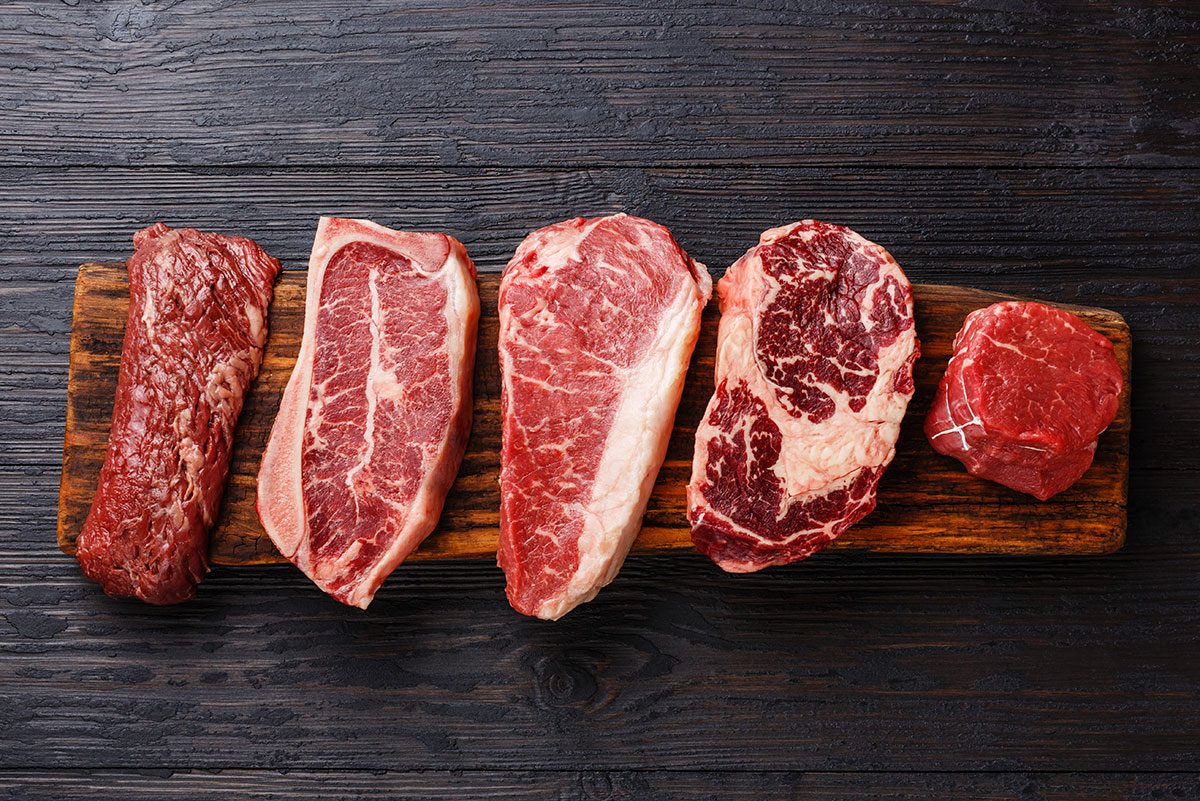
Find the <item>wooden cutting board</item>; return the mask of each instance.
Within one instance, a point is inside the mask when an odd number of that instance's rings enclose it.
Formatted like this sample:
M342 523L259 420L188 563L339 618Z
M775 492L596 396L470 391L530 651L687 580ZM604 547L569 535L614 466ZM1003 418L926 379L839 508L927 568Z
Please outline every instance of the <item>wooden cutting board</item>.
M1121 547L1125 534L1130 421L1130 331L1120 314L1104 309L1067 306L1113 341L1126 378L1117 418L1101 437L1093 466L1074 487L1045 503L967 474L957 461L934 453L922 434L922 421L951 352L953 337L969 312L1011 296L950 286L916 285L915 289L917 325L923 353L916 370L917 390L902 429L895 459L880 484L877 510L841 537L832 547L842 550L920 553L995 554L1107 554ZM88 512L106 447L128 301L127 277L123 264L84 264L76 282L58 532L60 547L69 554ZM264 533L255 512L255 476L274 415L298 350L304 312L305 272L286 272L278 283L270 315L270 336L260 376L248 396L236 435L230 480L218 526L213 533L212 558L216 564L241 565L283 562ZM498 537L499 397L496 302L499 275L479 276L482 312L475 378L475 420L467 453L437 530L409 559L494 558ZM694 429L710 397L718 312L715 300L708 306L665 462L650 501L635 551L690 550L684 489L690 476Z

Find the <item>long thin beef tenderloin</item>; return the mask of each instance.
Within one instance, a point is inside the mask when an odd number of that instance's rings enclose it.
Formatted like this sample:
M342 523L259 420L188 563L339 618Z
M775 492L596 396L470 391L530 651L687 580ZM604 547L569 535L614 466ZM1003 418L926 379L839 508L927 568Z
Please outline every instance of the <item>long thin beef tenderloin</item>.
M130 303L108 450L91 509L77 542L77 555L84 572L113 597L133 596L152 604L172 604L191 598L208 569L208 543L227 477L232 438L245 393L258 372L267 335L267 314L280 264L251 240L185 229L173 230L158 222L134 235L135 252L128 262Z

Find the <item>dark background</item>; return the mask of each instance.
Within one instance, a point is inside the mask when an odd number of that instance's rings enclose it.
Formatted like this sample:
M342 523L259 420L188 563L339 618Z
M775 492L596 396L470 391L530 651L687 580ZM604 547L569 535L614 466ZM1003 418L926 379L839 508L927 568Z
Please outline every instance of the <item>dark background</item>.
M0 2L0 799L415 798L1200 799L1200 279L1200 10L1195 3L796 3L492 2L66 2ZM1135 333L1129 543L1117 556L1073 559L825 555L753 576L725 576L700 557L633 557L612 587L556 625L522 618L506 606L501 573L490 563L402 566L366 614L334 604L292 568L215 570L194 602L165 610L105 598L54 545L73 280L80 261L125 259L133 231L156 220L252 236L291 269L303 268L319 213L365 216L395 227L448 231L464 241L482 270L499 270L526 231L572 215L620 210L655 218L718 274L768 227L811 215L848 225L890 249L914 281L953 283L1120 310Z

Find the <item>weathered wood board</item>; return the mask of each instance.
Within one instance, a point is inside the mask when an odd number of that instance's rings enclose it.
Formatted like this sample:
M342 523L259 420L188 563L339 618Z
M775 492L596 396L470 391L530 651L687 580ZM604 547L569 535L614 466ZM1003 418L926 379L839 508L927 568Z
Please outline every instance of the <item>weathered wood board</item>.
M968 312L1009 296L950 286L916 285L917 325L923 352L916 373L917 391L903 426L896 457L881 483L876 511L840 538L832 547L843 550L921 553L996 554L1105 554L1121 548L1125 533L1130 421L1130 332L1121 315L1109 310L1067 306L1112 340L1127 379L1116 419L1101 438L1093 466L1074 487L1045 503L967 474L956 460L938 455L927 445L920 426L949 356L954 336ZM58 535L60 547L69 554L87 514L106 447L128 301L127 280L123 264L84 264L76 282ZM248 397L237 431L230 478L219 523L212 535L212 559L216 564L243 565L283 561L261 529L254 506L255 477L274 414L298 349L304 310L305 272L286 272L277 285L270 316L270 336L260 376ZM498 537L499 378L496 354L498 274L482 274L479 279L482 313L475 377L475 419L467 453L436 532L409 559L493 558ZM684 490L690 473L694 429L710 396L718 310L715 301L708 308L667 454L634 551L690 549Z

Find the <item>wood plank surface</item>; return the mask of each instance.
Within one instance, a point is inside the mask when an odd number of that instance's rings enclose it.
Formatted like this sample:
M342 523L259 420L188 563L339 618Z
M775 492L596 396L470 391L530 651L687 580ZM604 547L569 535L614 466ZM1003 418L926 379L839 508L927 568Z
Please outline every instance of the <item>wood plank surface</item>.
M1113 341L1127 380L1116 419L1101 438L1093 466L1074 487L1045 503L967 474L956 461L936 454L927 444L920 427L965 315L1007 296L964 288L917 284L914 293L922 357L915 370L917 392L904 425L895 460L881 483L877 510L834 543L836 549L921 553L1031 554L1108 554L1121 546L1125 537L1130 418L1130 332L1121 315L1102 309L1070 307ZM80 268L76 288L58 534L61 547L70 553L87 513L106 446L128 302L128 289L123 265L85 264ZM230 480L212 543L213 562L226 565L257 564L283 561L261 529L255 508L256 475L262 452L299 347L304 313L305 273L288 271L278 283L270 317L270 335L260 376L249 395L235 437ZM475 375L475 412L472 433L459 477L449 494L438 528L408 560L493 558L497 547L499 502L500 380L496 355L498 275L482 273L479 283L482 312ZM666 458L648 506L635 552L689 550L691 546L684 491L690 474L695 429L711 394L718 311L715 303L708 306Z
M154 220L252 236L291 270L307 264L314 220L322 214L361 216L400 228L449 231L465 243L481 272L498 272L529 229L575 213L588 216L624 210L662 222L714 274L738 257L763 229L808 215L845 224L889 248L914 282L959 285L1118 310L1135 330L1131 464L1157 468L1191 468L1200 449L1200 369L1192 355L1199 335L1194 316L1200 292L1200 170L1064 169L1051 170L794 168L762 168L528 170L524 169L342 169L268 170L68 169L0 170L7 191L0 201L0 233L6 246L1 304L12 320L0 341L15 393L0 399L18 419L39 418L42 426L17 428L0 449L21 463L46 467L44 439L61 439L62 420L20 403L31 392L65 391L75 276L82 261L124 261L131 249L131 233ZM102 214L95 209L95 196L107 197ZM51 459L57 476L60 452Z
M1193 770L1200 761L1200 639L1194 636L1200 606L1200 208L1197 170L782 169L354 170L330 168L289 170L1 169L0 230L6 244L0 310L0 768L55 769L110 766L139 771L239 768L447 771L602 770L712 768L712 778L790 768L841 771L869 797L892 787L877 771L980 771L1003 778L1025 771L1099 771L1097 783L1044 794L1058 800L1123 798L1107 771ZM837 553L752 576L724 576L699 555L635 555L601 597L548 630L511 612L503 598L503 575L489 562L427 562L405 566L366 614L330 602L292 567L217 569L187 606L164 611L107 599L54 543L74 284L80 260L125 258L133 230L155 219L253 235L291 268L304 264L318 213L358 213L390 224L457 232L485 272L499 270L528 227L574 212L601 213L623 207L665 221L694 255L714 267L730 262L764 226L808 213L844 222L888 246L914 280L964 284L1118 309L1132 327L1134 339L1129 534L1125 548L1109 557L968 557ZM113 796L65 785L63 799ZM190 798L165 786L161 798Z
M0 482L0 799L398 798L682 798L1178 800L1200 798L1200 407L1200 4L1175 0L1052 3L817 0L598 0L414 0L402 5L325 0L15 0L0 11ZM504 604L502 573L486 561L427 561L404 566L366 613L330 602L290 566L216 569L191 603L167 610L107 598L55 544L74 284L80 262L125 260L133 231L155 220L253 236L290 269L304 265L318 214L365 216L396 227L454 232L485 272L497 272L528 229L568 216L625 210L664 222L695 257L719 270L766 227L808 215L843 223L888 246L914 281L964 286L1119 310L1133 331L1128 541L1106 558L833 553L751 576L726 576L697 554L635 555L600 597L553 626L522 618Z
M0 163L176 165L481 165L710 164L1103 165L1195 166L1200 153L1195 124L1200 104L1194 85L1200 12L1195 3L1151 2L1116 5L1073 0L1042 4L912 2L852 3L827 0L797 4L766 0L643 3L639 0L502 2L429 0L352 6L330 0L60 3L27 0L5 4L6 28L21 33L22 56L0 50Z
M1108 557L941 557L838 554L748 576L724 575L700 555L634 555L600 598L554 624L522 617L505 604L502 573L488 561L436 561L410 565L385 585L367 613L332 602L291 566L217 569L190 603L167 609L107 598L61 553L19 558L2 564L1 620L0 767L259 768L281 770L689 770L700 766L718 771L853 771L869 789L869 771L1192 771L1200 761L1200 664L1194 624L1200 612L1200 557L1194 544L1197 503L1182 500L1196 474L1141 471L1136 513L1143 547Z
M1027 773L991 774L901 772L874 774L869 781L850 773L775 771L770 772L656 771L555 771L371 772L256 771L243 769L212 772L168 771L151 775L130 771L0 772L0 801L51 801L100 796L128 801L158 801L169 796L198 801L251 798L261 801L454 801L482 797L507 801L673 801L710 797L715 793L729 801L761 801L765 798L791 798L811 801L994 801L1070 799L1117 801L1124 799L1188 799L1200 797L1200 776L1183 773Z

